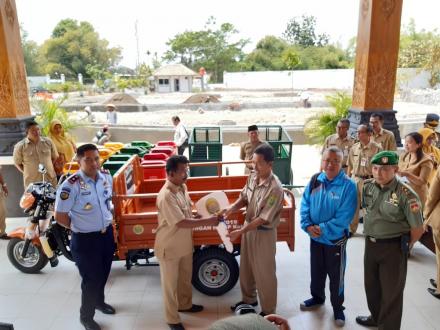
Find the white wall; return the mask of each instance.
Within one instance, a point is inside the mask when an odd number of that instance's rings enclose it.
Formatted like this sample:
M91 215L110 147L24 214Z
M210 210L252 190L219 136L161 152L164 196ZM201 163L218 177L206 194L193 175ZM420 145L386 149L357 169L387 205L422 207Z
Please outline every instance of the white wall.
M179 92L191 92L192 90L192 77L190 76L170 76L166 77L161 75L160 79L169 79L169 85L159 85L159 78L156 78L156 90L160 93L176 92L175 91L175 79L179 79Z
M303 70L291 71L269 71L247 72L224 72L224 87L231 89L287 89L291 88L298 89L318 88L327 89L347 89L351 90L353 87L354 73L354 69L331 69L327 70ZM398 82L401 87L406 88L426 88L430 86L428 82L430 75L428 72L420 72L416 69L398 69Z

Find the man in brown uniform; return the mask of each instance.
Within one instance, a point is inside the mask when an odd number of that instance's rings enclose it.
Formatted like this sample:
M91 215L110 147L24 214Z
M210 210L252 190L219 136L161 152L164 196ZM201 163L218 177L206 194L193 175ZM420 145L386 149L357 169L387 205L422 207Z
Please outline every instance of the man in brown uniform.
M395 177L398 170L398 157L396 152L390 151L381 151L370 160L373 165L372 170L374 179L367 180L364 184L362 205L367 209L364 218L365 247L364 260L364 283L368 307L371 314L367 316L356 316L356 322L364 326L374 326L381 330L396 330L400 329L403 308L403 294L406 282L408 253L412 246L423 234L423 220L420 201L416 193L408 186Z
M346 172L347 170L347 163L349 152L354 143L354 139L348 135L348 131L350 126L350 121L344 118L339 120L336 129L336 133L331 135L326 138L322 149L322 153L331 146L335 146L339 148L343 153L342 169Z
M225 216L229 217L246 205L246 212L245 223L241 229L232 231L229 235L232 242L236 240L241 236L240 281L242 300L231 307L232 310L244 303L257 306L257 290L261 306L261 315L275 314L277 299L277 286L275 254L276 250L277 230L283 205L283 191L280 181L272 172L272 166L274 159L274 150L269 144L262 144L255 149L252 159L254 170L249 176L246 184L242 191L238 200L226 210Z
M170 329L180 330L184 329L178 312L188 312L193 313L203 311L203 306L192 304L192 288L191 284L193 247L192 228L203 226L214 226L218 224L218 217L214 216L206 219L195 219L192 214L192 203L185 184L188 176L188 161L186 157L181 155L169 157L166 164L167 180L157 196L158 220L154 250L155 254L159 261L161 277L161 283L165 308L165 317Z
M43 164L47 171L45 179L55 187L57 186L57 181L53 163L59 156L55 146L49 138L42 137L40 128L36 122L29 122L26 126L26 130L27 136L16 144L13 151L14 164L19 171L23 173L25 190L29 184L35 182L42 181L42 175L38 170L39 164Z
M359 222L360 203L364 180L372 178L372 166L370 162L373 156L383 149L377 143L370 141L372 133L371 127L366 125L359 125L357 130L359 142L353 145L350 151L348 159L348 169L347 174L352 177L356 184L357 188L358 199L357 208L353 219L350 225L350 234L352 235L356 233Z
M395 151L397 150L396 141L393 132L385 129L383 127L384 118L382 114L378 113L373 113L370 117L370 125L372 126L373 132L372 140L381 146L383 150L390 150Z
M243 160L251 160L253 156L254 151L257 147L263 143L259 138L259 133L257 125L252 125L248 127L248 134L249 140L240 144L240 159ZM245 173L245 174L249 174L252 169L252 164L246 164Z
M2 168L0 165L0 239L9 239L9 237L6 233L6 211L5 200L8 194L8 189L1 172Z

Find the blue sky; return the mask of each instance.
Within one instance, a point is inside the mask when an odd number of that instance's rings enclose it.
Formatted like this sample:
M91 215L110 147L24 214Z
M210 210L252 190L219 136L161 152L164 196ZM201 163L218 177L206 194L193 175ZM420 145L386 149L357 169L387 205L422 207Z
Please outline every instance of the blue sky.
M128 0L123 1L105 0L16 0L19 21L29 34L29 39L41 43L49 37L53 28L61 19L70 18L91 22L102 38L108 39L112 46L121 46L123 50L123 65L134 67L136 62L136 54L135 21L138 27L140 61L150 62L145 52L162 54L166 49L166 42L176 34L188 30L202 29L209 16L215 16L218 23L231 22L240 32L240 37L252 39L246 51L251 51L258 40L267 35L281 36L290 18L305 14L317 16L317 32L325 32L330 35L332 41L337 41L345 45L349 39L357 34L359 0L276 0L264 1L224 0L220 1L198 0L170 0L166 1ZM417 27L431 30L437 27L440 31L440 21L437 14L440 10L440 0L403 0L402 24L407 24L410 18L414 18Z

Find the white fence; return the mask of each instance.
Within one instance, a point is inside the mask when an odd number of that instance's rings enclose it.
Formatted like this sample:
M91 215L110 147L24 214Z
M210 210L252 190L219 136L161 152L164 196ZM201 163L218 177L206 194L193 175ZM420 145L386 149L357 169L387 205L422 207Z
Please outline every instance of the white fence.
M307 89L311 88L328 89L343 89L350 90L353 88L354 74L354 69L330 69L328 70L308 70L286 71L267 71L245 72L224 72L224 87L228 89L292 89ZM429 87L429 80L430 74L424 71L420 71L416 69L398 69L397 82L401 88L425 88Z

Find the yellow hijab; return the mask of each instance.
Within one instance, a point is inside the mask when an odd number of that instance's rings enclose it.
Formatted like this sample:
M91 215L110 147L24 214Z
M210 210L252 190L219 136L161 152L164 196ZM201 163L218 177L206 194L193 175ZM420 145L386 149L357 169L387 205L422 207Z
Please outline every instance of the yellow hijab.
M63 154L67 162L71 160L75 154L74 143L71 137L66 133L65 134L63 126L60 121L55 119L50 124L49 132L48 136L53 142L59 154ZM57 135L55 132L55 125L60 125L62 129L60 134Z
M423 136L422 147L424 153L433 159L434 163L434 168L428 180L428 183L431 183L432 179L435 177L437 170L438 166L440 163L440 148L439 150L436 146L427 143L428 138L434 134L436 133L431 129L429 128L421 128L418 132Z

